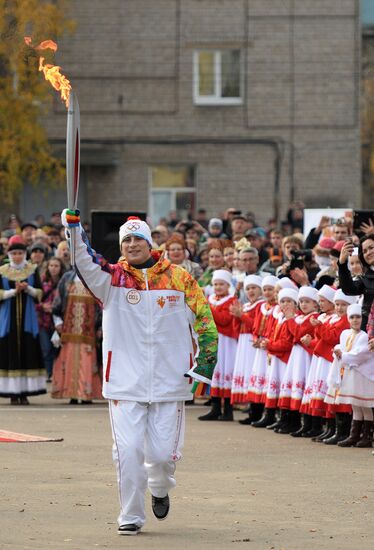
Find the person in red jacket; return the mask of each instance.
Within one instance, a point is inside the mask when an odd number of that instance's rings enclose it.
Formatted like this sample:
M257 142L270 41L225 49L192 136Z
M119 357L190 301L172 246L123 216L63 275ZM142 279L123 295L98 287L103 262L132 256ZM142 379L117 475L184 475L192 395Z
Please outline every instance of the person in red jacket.
M256 349L256 353L253 362L252 372L250 378L247 399L251 404L252 419L251 426L256 422L264 421L266 424L272 419L263 414L264 405L262 401L262 394L266 378L267 362L267 354L266 350L260 347L262 340L271 337L276 320L273 314L276 305L276 287L279 281L277 277L270 275L263 278L262 283L262 290L265 301L261 305L255 318L253 329L253 345Z
M268 419L253 423L253 427L265 427L274 423L276 407L277 409L281 382L292 347L293 343L293 336L289 326L294 323L294 319L297 309L298 290L284 287L278 294L279 307L277 313L272 312L277 321L270 337L261 341L260 347L267 351L268 359L268 367L262 395L262 401L265 406L263 418Z
M293 346L282 381L278 406L280 409L280 418L277 426L274 427L274 431L282 428L282 433L286 433L296 422L293 421L299 411L313 352L313 348L302 343L302 338L307 334L314 335L314 327L311 323L311 318L319 317L318 304L318 292L316 288L305 286L300 288L298 296L298 301L300 314L295 317L294 322L290 324L290 330L293 335ZM295 437L299 437L304 433L311 429L311 416L304 414L302 417L302 427L294 431L290 430L289 433Z
M304 335L301 339L301 343L305 346L313 348L313 352L309 369L307 376L301 404L300 413L310 416L310 422L311 428L300 435L307 438L312 437L319 437L322 433L322 422L321 418L317 416L311 417L310 403L316 371L317 364L319 359L318 355L314 353L314 349L318 341L314 334L317 325L311 324L311 331ZM334 313L334 297L336 289L328 285L323 285L318 292L318 303L321 314L316 318L323 324L329 322Z
M247 403L248 386L254 357L256 350L253 346L253 327L255 318L260 306L263 302L262 296L261 277L257 275L247 275L244 280L243 287L249 301L243 305L239 302L231 304L231 312L234 317L233 321L235 330L239 335L234 367L232 387L231 390L231 403ZM238 422L248 424L246 419Z
M328 410L328 405L325 401L328 388L327 379L333 360L333 349L339 342L342 331L350 328L349 322L347 316L347 309L350 304L356 301L356 297L346 295L339 289L334 294L335 313L326 324L323 324L317 319L311 321L315 328L315 336L318 340L313 353L318 356L318 360L313 384L310 405L310 410L313 417L328 418L334 416ZM347 437L350 429L351 417L351 408L338 412L335 419L336 427L334 436L327 438L324 435L322 440L325 444L332 445Z
M232 380L237 344L238 332L236 327L233 322L234 317L230 307L238 300L229 293L232 282L231 272L221 269L213 272L212 282L214 293L209 296L209 303L218 332L218 345L217 362L213 374L210 391L212 408L210 412L205 415L199 417L199 420L208 421L212 420L233 421L233 409L231 403L231 392ZM224 400L224 409L222 415L221 405L222 397Z

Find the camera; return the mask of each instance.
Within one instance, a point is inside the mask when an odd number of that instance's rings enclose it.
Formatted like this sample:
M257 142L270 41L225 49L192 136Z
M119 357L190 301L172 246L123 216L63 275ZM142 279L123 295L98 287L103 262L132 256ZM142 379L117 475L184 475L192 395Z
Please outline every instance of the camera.
M291 251L292 258L287 269L287 277L292 270L297 268L302 269L305 267L305 262L312 262L313 257L311 249L304 249L300 250L295 250Z

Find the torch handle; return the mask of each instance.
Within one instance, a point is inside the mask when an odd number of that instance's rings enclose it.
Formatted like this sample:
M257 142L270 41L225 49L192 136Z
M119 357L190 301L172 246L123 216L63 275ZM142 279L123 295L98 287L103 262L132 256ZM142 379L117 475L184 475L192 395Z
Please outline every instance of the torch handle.
M67 119L66 159L67 194L68 209L76 210L77 208L79 185L80 161L80 113L78 100L75 93L72 89L70 92ZM71 265L75 266L75 254L76 228L71 228L70 235L70 243Z

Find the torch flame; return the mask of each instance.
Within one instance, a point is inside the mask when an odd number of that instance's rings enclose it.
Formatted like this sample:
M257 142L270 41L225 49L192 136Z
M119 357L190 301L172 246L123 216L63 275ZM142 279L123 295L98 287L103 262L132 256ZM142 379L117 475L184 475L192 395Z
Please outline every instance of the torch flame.
M62 74L60 72L61 67L49 64L44 64L44 57L39 57L39 71L42 71L46 80L50 82L53 88L60 92L61 97L64 101L67 108L68 108L71 85L68 79ZM42 41L38 46L32 46L32 37L23 37L26 44L36 50L43 50L50 49L56 53L58 46L54 41L50 40Z

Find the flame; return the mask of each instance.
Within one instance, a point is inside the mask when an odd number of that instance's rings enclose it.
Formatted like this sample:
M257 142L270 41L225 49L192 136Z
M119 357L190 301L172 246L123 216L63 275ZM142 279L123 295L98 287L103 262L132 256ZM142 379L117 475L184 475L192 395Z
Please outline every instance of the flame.
M60 92L61 98L65 103L66 107L68 108L71 85L68 79L62 74L60 72L61 67L50 64L44 64L45 58L40 56L39 61L39 71L43 72L46 80L49 81L54 89ZM24 37L24 40L27 45L32 48L39 51L49 49L56 53L58 46L53 40L46 40L35 46L32 43L32 37Z

